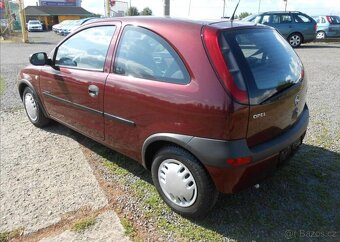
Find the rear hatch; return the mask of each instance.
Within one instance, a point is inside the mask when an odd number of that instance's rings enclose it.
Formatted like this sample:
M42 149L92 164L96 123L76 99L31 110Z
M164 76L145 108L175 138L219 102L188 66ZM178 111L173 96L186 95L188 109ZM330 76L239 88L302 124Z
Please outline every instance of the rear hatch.
M247 102L249 106L249 118L247 134L247 142L250 147L263 143L281 134L292 126L298 119L305 106L306 93L307 87L304 78L304 71L303 66L298 56L281 35L275 29L260 27L244 28L225 30L220 33L219 45L224 56L226 65L230 67L233 61L227 53L231 52L238 66L236 71L231 70L232 75L235 79L237 72L242 73L242 79L246 86L248 97Z

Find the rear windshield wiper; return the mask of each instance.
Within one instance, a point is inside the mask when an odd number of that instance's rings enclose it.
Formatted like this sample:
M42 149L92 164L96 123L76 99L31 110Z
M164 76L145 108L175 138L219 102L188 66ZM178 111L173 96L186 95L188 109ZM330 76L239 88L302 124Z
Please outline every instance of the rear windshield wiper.
M286 93L287 93L291 90L296 88L301 82L297 83L288 83L291 85L287 85L276 88L278 90L274 94L263 100L260 104L264 104L264 103L273 101L275 100Z

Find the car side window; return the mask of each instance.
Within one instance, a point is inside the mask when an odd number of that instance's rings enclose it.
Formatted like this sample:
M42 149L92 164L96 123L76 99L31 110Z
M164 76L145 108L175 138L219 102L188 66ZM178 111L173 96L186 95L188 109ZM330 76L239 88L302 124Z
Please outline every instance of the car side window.
M283 14L282 16L281 14L280 23L291 23L292 21L291 15L286 14Z
M257 23L259 23L261 21L262 17L263 16L259 15L255 17L252 21L252 22Z
M294 18L295 22L300 23L310 23L311 21L308 17L300 14L296 14L295 16L294 14Z
M186 84L190 82L190 77L183 63L178 55L168 43L163 38L151 31L140 27L130 26L124 27L124 29L118 48L114 65L114 73L121 75L151 80L174 83L181 84Z
M325 17L324 19L322 16L321 23L326 23Z
M271 22L270 19L270 15L263 15L263 17L261 21L261 24L269 24Z
M65 66L75 68L94 70L103 71L105 61L107 53L111 40L116 28L115 26L101 26L99 27L94 27L86 29L72 36L59 46L56 54L55 61L55 66Z
M272 16L272 23L275 24L279 24L280 22L280 15L276 15L276 14Z

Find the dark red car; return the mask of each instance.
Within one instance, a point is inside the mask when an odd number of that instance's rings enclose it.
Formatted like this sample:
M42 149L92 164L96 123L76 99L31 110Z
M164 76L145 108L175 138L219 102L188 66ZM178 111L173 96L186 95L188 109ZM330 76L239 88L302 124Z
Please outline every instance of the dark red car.
M309 113L306 103L307 85L302 64L297 55L281 35L271 27L227 21L207 22L178 20L169 18L133 17L98 20L84 26L63 40L48 57L45 53L34 53L30 58L31 65L22 70L19 76L18 86L28 117L35 126L42 127L53 119L111 148L136 160L151 171L154 183L164 201L175 211L186 216L200 216L206 213L214 206L219 192L232 193L255 184L274 170L301 144L307 128Z

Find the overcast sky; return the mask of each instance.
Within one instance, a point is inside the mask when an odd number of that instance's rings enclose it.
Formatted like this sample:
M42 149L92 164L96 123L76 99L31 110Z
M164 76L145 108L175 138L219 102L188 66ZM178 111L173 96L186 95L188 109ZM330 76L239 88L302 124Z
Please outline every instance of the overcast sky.
M223 11L223 0L170 0L170 15L174 17L205 18L221 18ZM312 15L326 15L324 14L340 15L340 0L287 0L287 10L294 10L303 12ZM260 8L260 12L267 11L284 10L284 0L241 0L239 7L236 13L246 12L257 13L259 6L259 2L261 2ZM116 2L126 2L126 5L130 6L130 4L137 7L139 11L148 6L153 11L153 15L158 16L163 16L163 7L164 3L163 0L122 0ZM82 0L82 7L91 12L102 14L104 14L104 0ZM228 16L232 15L233 10L239 0L225 0L226 4L225 15ZM26 5L35 5L36 0L24 0ZM117 7L119 5L122 3L117 3Z

